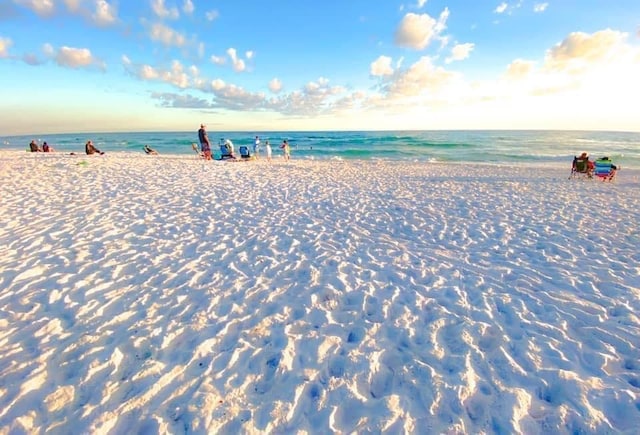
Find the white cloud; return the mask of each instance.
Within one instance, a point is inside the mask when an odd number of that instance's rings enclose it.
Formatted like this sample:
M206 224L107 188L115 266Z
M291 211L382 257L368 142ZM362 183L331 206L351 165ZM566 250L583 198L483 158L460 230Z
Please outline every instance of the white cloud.
M230 49L227 49L227 53L232 62L233 69L237 72L241 72L245 70L246 69L246 65L243 59L238 58L236 49L232 48L228 48Z
M417 5L417 6L419 9L424 7L424 6L427 2L427 0L418 0Z
M212 63L216 64L217 65L224 65L226 62L226 58L218 56L212 55L210 59Z
M271 92L275 93L279 93L282 90L283 86L281 81L277 78L273 78L269 83L268 86Z
M96 0L96 10L92 17L94 22L99 25L105 26L110 25L115 23L117 19L117 12L114 6L110 5L106 0Z
M247 60L251 60L253 58L254 54L254 52L252 51L248 51L245 54L245 58L246 56Z
M419 14L409 13L405 15L396 31L395 38L396 44L401 46L419 50L426 48L434 38L438 36L446 27L446 21L449 15L449 10L445 8L437 21L427 14Z
M205 17L207 21L212 21L216 20L219 16L219 12L216 10L210 10L205 13Z
M385 56L379 56L375 61L371 63L370 68L370 75L375 77L392 75L394 71L391 65L392 61L391 57Z
M127 56L123 56L122 61L123 65L128 72L139 79L146 81L158 81L170 84L181 89L185 89L193 86L199 75L198 67L192 66L186 69L179 60L174 60L169 68L158 68L145 64L139 65L133 64Z
M546 3L538 3L534 4L534 12L538 13L543 12L547 9L548 5L548 3L544 2Z
M39 15L44 16L48 16L52 14L55 10L55 4L53 0L14 0L14 2L18 4L26 7L30 9Z
M9 38L4 37L0 37L0 58L5 58L9 57L9 49L12 45L13 43L11 39Z
M184 46L186 42L186 38L182 34L163 24L159 23L156 23L151 26L149 35L152 40L161 42L165 45L170 46L175 46L180 47Z
M183 6L182 9L184 13L189 14L189 15L193 13L195 9L195 7L192 1L190 0L184 0Z
M154 14L160 18L175 19L179 18L179 12L176 7L166 8L164 0L151 0L151 6Z
M463 60L468 58L471 52L474 48L476 44L470 43L465 43L463 44L456 44L451 50L451 54L445 61L446 63L450 63L454 61L458 61Z
M101 69L105 69L106 65L98 59L94 57L89 49L85 48L78 48L63 46L57 50L50 44L43 44L43 51L46 56L52 59L60 66L76 69L87 67L97 67Z
M506 2L502 2L504 3L499 4L494 11L494 13L500 14L504 13L507 9L508 8L508 4Z
M622 55L621 50L626 50L624 43L628 35L625 33L608 29L590 34L579 32L574 32L570 34L564 40L547 51L545 59L545 67L549 69L560 70L582 70L595 62L602 61Z

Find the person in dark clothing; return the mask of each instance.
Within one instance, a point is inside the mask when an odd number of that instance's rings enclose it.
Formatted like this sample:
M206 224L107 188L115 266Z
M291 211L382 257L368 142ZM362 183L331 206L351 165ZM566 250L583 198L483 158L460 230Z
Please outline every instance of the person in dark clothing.
M40 152L42 151L39 147L35 141L36 140L32 140L30 144L29 143L30 151L31 152Z
M198 135L202 153L204 158L207 160L212 160L212 155L210 142L206 130L206 126L202 123L198 131Z
M101 151L94 146L91 140L88 140L85 146L85 151L87 155L98 154L102 155L105 153Z

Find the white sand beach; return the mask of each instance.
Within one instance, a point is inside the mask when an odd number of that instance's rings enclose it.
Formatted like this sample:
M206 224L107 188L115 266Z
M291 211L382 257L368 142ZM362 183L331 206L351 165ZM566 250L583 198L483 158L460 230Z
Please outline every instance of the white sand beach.
M640 170L622 169L614 183L568 179L570 166L467 165L371 161L343 161L205 162L195 157L114 153L96 157L0 151L0 434L23 433L97 434L166 433L455 433L639 433L640 409Z

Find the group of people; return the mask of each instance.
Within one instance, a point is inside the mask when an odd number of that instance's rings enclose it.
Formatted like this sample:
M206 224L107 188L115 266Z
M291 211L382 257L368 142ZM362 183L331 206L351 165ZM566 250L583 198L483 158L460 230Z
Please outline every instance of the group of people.
M205 124L201 124L198 133L198 138L200 145L200 155L206 160L211 160L213 159L210 140L207 133ZM236 159L235 151L233 142L229 139L222 138L220 141L220 148L226 150L222 157L228 157L234 159ZM259 159L262 143L259 136L255 136L253 144L253 150L252 157ZM286 138L280 146L283 151L283 156L286 161L290 161L290 146ZM272 158L272 147L267 139L264 143L264 147L266 159L270 162Z
M30 152L52 152L55 150L45 141L44 140L42 147L39 146L35 140L32 140L29 145L29 148Z
M572 165L572 174L577 173L586 174L588 178L592 178L594 174L606 179L612 180L614 178L618 168L610 159L607 155L594 161L591 160L587 152L584 152L579 156L574 157Z
M45 140L43 143L41 148L38 144L35 139L30 142L29 147L29 152L54 152L54 150ZM102 155L105 153L94 146L96 145L90 140L85 143L85 153L88 155L97 154ZM77 154L73 152L69 155L74 155Z

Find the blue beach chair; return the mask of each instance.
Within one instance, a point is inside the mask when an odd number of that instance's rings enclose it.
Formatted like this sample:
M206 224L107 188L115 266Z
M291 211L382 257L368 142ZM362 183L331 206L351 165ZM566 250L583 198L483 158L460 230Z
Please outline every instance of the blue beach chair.
M616 174L618 168L612 162L608 157L603 157L595 161L595 170L594 172L597 177L602 179L602 181L612 181Z

